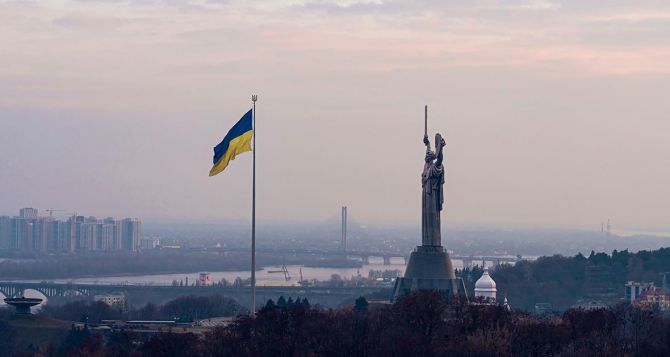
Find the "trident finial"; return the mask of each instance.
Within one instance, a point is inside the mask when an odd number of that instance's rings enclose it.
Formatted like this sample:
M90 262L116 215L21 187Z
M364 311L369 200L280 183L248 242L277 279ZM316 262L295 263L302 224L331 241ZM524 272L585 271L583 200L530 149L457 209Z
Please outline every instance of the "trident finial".
M252 102L256 102L258 97L258 95L254 94L252 94L252 98L251 96Z

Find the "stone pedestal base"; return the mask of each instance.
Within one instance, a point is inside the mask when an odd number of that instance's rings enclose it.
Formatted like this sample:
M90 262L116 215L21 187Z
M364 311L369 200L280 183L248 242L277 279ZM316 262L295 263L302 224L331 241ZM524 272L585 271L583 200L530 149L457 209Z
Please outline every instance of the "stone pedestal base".
M459 295L467 298L467 294L462 279L455 277L455 273L448 252L441 246L418 246L416 250L411 253L404 277L396 279L391 301L393 302L404 295L414 291L425 290L435 290L443 293L447 295Z

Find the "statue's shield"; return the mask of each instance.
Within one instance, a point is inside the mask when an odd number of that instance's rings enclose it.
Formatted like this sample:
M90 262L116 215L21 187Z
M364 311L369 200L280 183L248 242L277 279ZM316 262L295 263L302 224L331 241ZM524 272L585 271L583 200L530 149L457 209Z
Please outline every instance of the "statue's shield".
M438 151L442 144L442 137L440 133L437 133L435 136L435 145L436 151Z

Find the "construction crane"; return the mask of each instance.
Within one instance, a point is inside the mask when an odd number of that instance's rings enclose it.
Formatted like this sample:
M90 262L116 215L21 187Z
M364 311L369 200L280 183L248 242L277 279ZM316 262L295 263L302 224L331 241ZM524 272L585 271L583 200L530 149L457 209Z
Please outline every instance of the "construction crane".
M64 214L68 216L73 220L71 221L76 221L77 213L78 212L65 212Z
M49 212L49 217L52 218L53 218L53 213L56 212L61 212L65 210L61 209L57 209L49 208L44 210L47 212Z
M309 286L309 281L304 279L303 276L302 272L302 268L300 268L299 273L299 279L298 284L302 286Z
M611 232L611 227L610 220L608 217L606 228L606 232L608 237L610 236Z
M286 281L290 281L291 279L291 277L289 273L285 264L283 264L281 268L281 270L269 270L268 273L283 273Z

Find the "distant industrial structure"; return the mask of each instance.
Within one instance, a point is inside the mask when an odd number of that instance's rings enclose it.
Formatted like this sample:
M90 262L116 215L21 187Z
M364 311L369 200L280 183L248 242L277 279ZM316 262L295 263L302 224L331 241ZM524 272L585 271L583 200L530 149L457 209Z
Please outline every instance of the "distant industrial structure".
M611 222L609 218L608 217L606 225L605 222L601 222L601 233L604 237L607 244L610 245L612 241L611 228Z
M341 250L346 252L347 248L347 221L348 217L347 206L343 206L342 209L341 230Z
M65 222L53 218L54 209L47 209L49 217L40 217L36 208L21 208L17 217L0 216L0 249L31 252L61 252L72 253L78 251L110 251L115 250L136 251L140 249L141 221L136 218L128 218L117 220L111 217L100 219L92 216L86 217L73 213Z
M30 315L31 313L30 308L34 306L38 305L44 300L37 298L27 298L22 296L20 297L9 297L4 299L4 302L8 305L13 306L16 310L16 314L21 315Z

